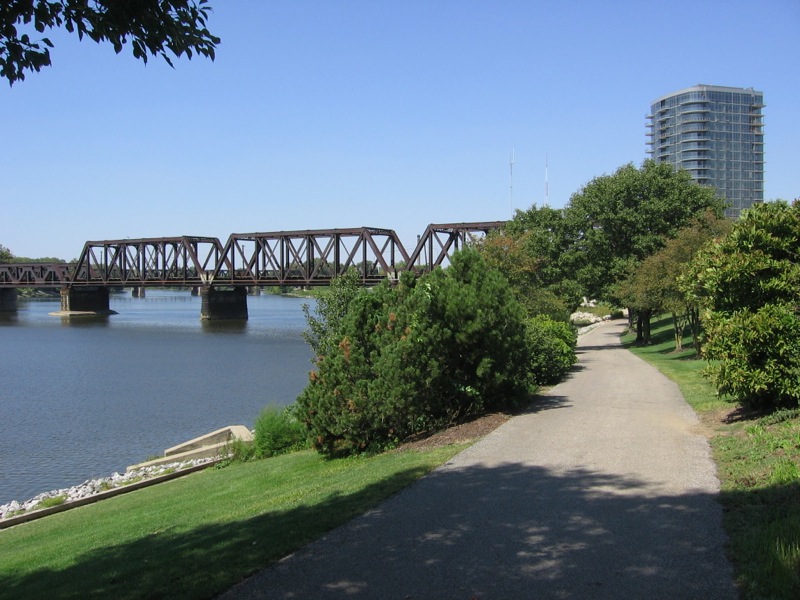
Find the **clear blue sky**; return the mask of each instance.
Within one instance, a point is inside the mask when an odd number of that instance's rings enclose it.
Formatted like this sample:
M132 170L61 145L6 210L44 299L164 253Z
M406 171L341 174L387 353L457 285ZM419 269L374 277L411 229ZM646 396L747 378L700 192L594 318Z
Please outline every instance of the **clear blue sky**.
M560 208L591 179L646 158L646 113L655 98L699 83L753 88L765 92L766 199L800 197L800 41L800 0L669 1L533 1L408 0L393 2L360 0L322 1L210 0L214 10L208 27L222 39L215 63L202 58L176 60L174 70L155 57L146 66L131 57L129 47L117 56L111 46L54 34L53 66L9 88L0 82L0 242L19 256L76 258L87 240L189 235L216 236L224 242L230 233L365 226L395 229L409 250L428 223L498 220L545 200L545 162L549 163L549 204ZM514 149L513 195L509 159Z

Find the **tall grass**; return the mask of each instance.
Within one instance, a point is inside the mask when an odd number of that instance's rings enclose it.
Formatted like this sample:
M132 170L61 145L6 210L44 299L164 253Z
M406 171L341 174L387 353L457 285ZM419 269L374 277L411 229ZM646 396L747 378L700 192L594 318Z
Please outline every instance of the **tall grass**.
M678 384L684 396L707 427L721 485L720 501L724 509L723 523L729 538L728 552L736 570L738 584L745 599L800 599L800 467L800 411L792 410L766 415L749 413L719 398L713 386L699 374L706 362L694 359L692 349L675 354L670 319L663 317L653 323L653 345L641 348L633 345L633 335L626 336L623 340L631 351L652 364Z

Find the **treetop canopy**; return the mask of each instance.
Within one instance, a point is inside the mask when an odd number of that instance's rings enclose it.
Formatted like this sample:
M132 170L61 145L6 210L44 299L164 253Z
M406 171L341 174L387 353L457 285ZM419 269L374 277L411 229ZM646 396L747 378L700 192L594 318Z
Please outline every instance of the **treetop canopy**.
M49 30L62 27L71 33L75 31L81 40L85 36L97 42L110 42L118 54L130 40L133 57L146 63L149 55L162 57L172 66L170 55L191 57L195 53L213 59L220 39L209 32L205 24L211 9L207 0L9 0L0 3L0 75L11 84L25 79L26 73L51 65L50 49L55 47L48 37L32 38Z

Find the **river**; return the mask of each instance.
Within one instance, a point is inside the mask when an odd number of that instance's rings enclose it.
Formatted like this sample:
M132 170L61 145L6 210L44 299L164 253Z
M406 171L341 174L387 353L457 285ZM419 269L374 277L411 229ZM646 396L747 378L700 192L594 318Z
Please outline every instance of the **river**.
M39 493L81 483L86 479L106 476L162 452L169 447L224 426L240 424L251 427L261 410L268 405L283 406L292 403L305 386L311 366L311 349L301 337L306 327L302 306L310 300L266 294L248 297L249 321L200 321L200 299L184 291L147 290L147 298L133 298L128 294L111 294L110 308L119 314L96 318L60 318L48 314L61 308L57 300L19 300L17 313L0 313L0 503L27 499Z

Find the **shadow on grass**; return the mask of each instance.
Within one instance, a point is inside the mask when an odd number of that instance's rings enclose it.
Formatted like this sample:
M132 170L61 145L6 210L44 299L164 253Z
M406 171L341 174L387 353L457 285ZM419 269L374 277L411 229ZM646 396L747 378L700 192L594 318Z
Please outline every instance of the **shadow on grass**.
M63 569L40 569L21 575L0 571L0 598L17 600L51 598L187 598L210 598L251 574L373 506L381 499L407 486L424 474L425 469L411 469L350 495L334 495L317 505L300 505L289 511L270 512L242 521L198 527L189 531L177 531L177 526L148 532L134 542L117 545L111 539L107 545L77 556L75 564ZM199 505L205 500L198 497Z
M800 482L795 481L790 483L777 484L750 490L731 490L721 492L721 501L724 507L724 522L735 556L740 557L737 568L744 597L773 598L800 598Z
M712 495L704 493L671 494L655 493L651 485L633 478L579 468L559 472L518 462L492 467L482 465L439 470L367 514L252 579L230 592L229 598L467 598L471 597L522 598L545 597L596 598L735 598L729 567L723 557L719 508ZM77 557L75 564L60 570L41 569L22 576L4 573L0 595L10 598L210 598L292 550L272 546L272 539L296 536L297 546L305 542L299 531L323 532L338 524L331 515L363 508L373 489L353 495L332 497L322 505L266 514L242 521L201 527L189 532L154 531L129 544L109 544ZM404 486L418 475L409 471L377 486Z
M622 346L627 349L637 348L648 349L652 352L662 355L672 355L677 360L700 360L694 351L693 342L689 334L684 335L682 342L683 346L682 350L675 351L674 336L674 332L672 324L672 318L669 316L661 316L653 319L651 323L651 338L650 343L645 345L639 344L634 339L622 340ZM624 336L632 335L627 329Z
M760 408L760 409L731 404L731 410L722 421L727 424L755 421L772 413L777 409L773 408Z

